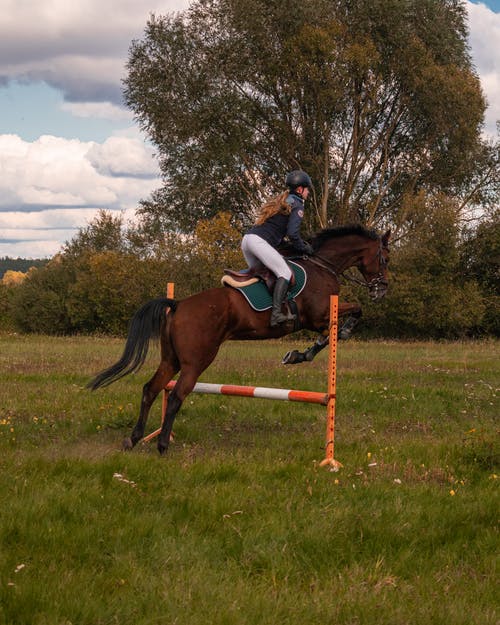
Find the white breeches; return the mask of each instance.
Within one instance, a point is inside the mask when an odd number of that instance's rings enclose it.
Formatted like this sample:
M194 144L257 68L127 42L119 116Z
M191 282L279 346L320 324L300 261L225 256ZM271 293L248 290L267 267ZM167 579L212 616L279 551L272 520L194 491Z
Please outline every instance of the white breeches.
M242 240L241 248L246 261L250 268L256 267L260 263L264 265L274 273L278 278L282 277L289 281L292 276L292 272L284 259L279 252L263 239L255 234L245 234Z

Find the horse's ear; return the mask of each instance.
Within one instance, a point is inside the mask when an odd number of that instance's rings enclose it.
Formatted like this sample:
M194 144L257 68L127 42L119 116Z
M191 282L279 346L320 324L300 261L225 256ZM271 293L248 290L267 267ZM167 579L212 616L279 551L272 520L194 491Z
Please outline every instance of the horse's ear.
M388 229L382 237L382 242L384 246L388 246L389 241L391 236L391 229Z

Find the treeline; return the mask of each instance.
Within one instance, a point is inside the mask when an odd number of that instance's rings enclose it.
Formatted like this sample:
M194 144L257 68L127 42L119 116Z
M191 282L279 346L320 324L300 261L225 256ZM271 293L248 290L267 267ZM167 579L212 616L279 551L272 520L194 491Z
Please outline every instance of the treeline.
M29 271L23 280L15 283L0 283L0 328L18 331L53 334L100 333L120 335L126 332L129 320L137 308L149 299L164 295L168 281L176 283L176 297L183 297L217 283L222 260L233 266L241 266L242 260L239 250L240 232L230 224L230 215L222 214L209 221L201 221L192 235L168 234L153 240L131 226L126 227L121 217L115 217L102 210L97 218L75 236L60 252L43 267Z
M0 285L0 325L5 329L27 332L55 334L98 333L125 335L131 315L148 299L164 295L168 281L175 282L176 297L181 298L219 284L223 268L245 266L239 248L241 232L228 213L221 213L211 220L200 220L192 235L168 234L152 240L137 229L103 211L90 225L83 229L45 266L30 271L20 284ZM500 335L500 295L498 267L500 252L500 222L497 212L487 217L474 229L464 228L458 220L452 202L443 197L413 207L410 233L398 240L397 231L392 248L390 266L390 290L383 302L374 304L368 301L365 292L346 284L341 293L342 299L363 302L364 316L360 331L363 336L402 338L449 338Z
M0 281L7 271L17 271L25 273L32 267L42 267L49 261L46 259L33 259L13 258L6 256L0 258Z

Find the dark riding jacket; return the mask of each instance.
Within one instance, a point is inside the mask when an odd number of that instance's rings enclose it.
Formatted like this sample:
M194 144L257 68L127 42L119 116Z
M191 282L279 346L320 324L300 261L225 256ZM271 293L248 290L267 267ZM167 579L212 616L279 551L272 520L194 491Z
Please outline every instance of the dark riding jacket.
M247 234L256 234L267 242L276 249L282 242L286 235L293 247L300 253L306 252L307 246L301 237L300 232L301 223L304 215L304 200L294 193L290 193L285 201L292 206L290 214L277 213L266 220L263 224L255 225L249 230Z

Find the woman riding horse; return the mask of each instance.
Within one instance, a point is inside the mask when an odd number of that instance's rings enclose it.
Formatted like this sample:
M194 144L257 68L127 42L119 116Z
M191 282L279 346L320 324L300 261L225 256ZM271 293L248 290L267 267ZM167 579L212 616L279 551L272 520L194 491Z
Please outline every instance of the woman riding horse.
M269 200L261 207L260 213L255 224L243 237L241 247L245 259L250 269L256 269L260 263L273 272L277 279L274 287L272 311L269 326L274 327L282 323L294 320L296 316L290 312L282 314L282 304L286 300L289 284L292 277L292 271L278 250L285 236L287 236L293 249L300 254L312 254L313 250L310 244L303 241L300 234L300 229L304 213L304 204L312 187L311 179L307 173L301 170L296 170L287 174L285 181L288 190Z

